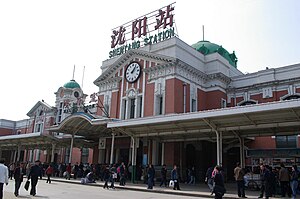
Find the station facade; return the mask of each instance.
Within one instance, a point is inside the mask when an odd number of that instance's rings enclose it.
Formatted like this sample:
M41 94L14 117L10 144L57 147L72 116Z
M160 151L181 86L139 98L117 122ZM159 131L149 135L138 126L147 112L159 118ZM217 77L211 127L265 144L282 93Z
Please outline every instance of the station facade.
M184 177L186 169L194 166L198 172L198 179L202 178L207 168L213 165L222 164L226 170L229 180L233 176L232 172L236 162L241 161L243 166L258 164L262 162L273 165L283 162L290 164L300 163L299 137L300 119L300 64L291 65L277 68L267 68L257 72L245 74L238 70L237 58L234 52L230 53L220 45L202 39L191 46L174 35L165 31L163 40L156 34L156 39L147 37L147 44L134 49L126 47L110 52L111 58L102 62L101 73L93 83L100 89L89 96L84 93L76 81L72 80L57 90L55 105L51 106L40 100L28 113L29 119L18 121L0 120L0 131L1 155L12 162L17 160L30 161L37 159L47 162L61 162L118 163L123 162L127 164L140 165L152 164L156 166L178 164ZM112 40L112 45L116 46L116 41Z

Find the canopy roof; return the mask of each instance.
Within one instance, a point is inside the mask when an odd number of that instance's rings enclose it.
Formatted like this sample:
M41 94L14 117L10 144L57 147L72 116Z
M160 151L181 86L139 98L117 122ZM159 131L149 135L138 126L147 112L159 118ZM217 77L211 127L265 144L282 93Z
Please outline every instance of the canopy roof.
M162 141L199 140L203 140L216 139L216 131L222 132L223 139L232 138L239 136L244 137L266 136L285 135L294 135L299 133L300 127L300 100L291 100L287 101L283 101L260 104L233 107L213 110L181 114L172 114L163 116L147 117L143 118L110 122L107 125L108 128L117 129L130 135L140 137L149 136L158 138Z

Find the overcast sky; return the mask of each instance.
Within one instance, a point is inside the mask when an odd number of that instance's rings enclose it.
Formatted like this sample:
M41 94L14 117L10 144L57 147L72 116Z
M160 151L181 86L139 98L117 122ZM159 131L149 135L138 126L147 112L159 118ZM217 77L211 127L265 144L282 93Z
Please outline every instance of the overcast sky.
M174 2L169 0L162 1L158 0L145 1L131 0L126 1L120 0L109 1L91 0L53 0L49 1L43 0L12 0L6 1L2 0L0 4L0 83L1 87L0 104L0 119L18 120L28 118L26 114L38 101L43 99L53 107L55 103L55 91L72 78L74 64L76 66L75 79L82 86L86 95L98 91L93 82L101 73L100 67L103 61L108 59L110 48L112 29L136 18ZM231 53L234 50L238 59L238 69L243 72L254 72L265 69L266 67L273 68L300 63L300 1L294 0L177 0L174 11L177 30L180 39L191 45L202 40L202 25L205 25L205 40L221 45ZM85 65L85 72L83 80L83 69Z

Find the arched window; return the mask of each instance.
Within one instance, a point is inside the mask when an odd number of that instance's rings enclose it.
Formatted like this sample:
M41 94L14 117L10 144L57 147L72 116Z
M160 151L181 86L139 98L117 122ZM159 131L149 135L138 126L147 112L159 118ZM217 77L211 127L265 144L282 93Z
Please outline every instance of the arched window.
M287 100L300 99L300 94L294 94L292 95L283 96L282 99L283 100Z
M257 101L251 100L246 100L248 101L243 101L239 103L238 102L238 106L243 106L257 104Z

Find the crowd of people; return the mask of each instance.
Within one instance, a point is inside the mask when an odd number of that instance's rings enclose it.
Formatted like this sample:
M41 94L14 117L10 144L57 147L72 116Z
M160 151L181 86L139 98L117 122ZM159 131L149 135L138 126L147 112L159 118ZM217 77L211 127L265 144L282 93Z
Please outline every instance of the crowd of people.
M6 167L3 160L0 161L0 171L2 173L0 181L1 195L3 191L3 185L8 183L8 179L15 179L15 190L14 194L18 197L20 187L23 181L24 176L27 176L27 181L30 180L31 187L30 192L31 195L36 195L36 187L38 180L45 176L47 177L46 183L51 183L51 176L65 178L68 180L80 178L82 184L93 183L100 181L104 182L103 189L115 188L115 183L118 182L120 186L125 186L127 181L134 176L136 180L141 180L147 185L147 189L154 189L156 178L160 182L159 186L170 187L176 190L180 190L180 183L184 182L188 184L194 185L196 181L196 169L192 166L187 168L185 181L182 179L177 165L168 168L165 164L160 167L160 170L156 170L152 164L146 165L145 167L139 166L136 169L136 175L131 175L133 171L133 167L130 163L127 165L123 162L119 164L91 164L75 163L74 165L62 163L58 164L53 163L49 164L43 163L37 160L35 163L25 162L20 162L12 163ZM259 180L260 190L258 198L269 198L275 195L279 195L283 197L287 196L295 198L299 189L298 180L300 176L297 166L293 166L287 169L283 163L280 168L272 168L267 165L260 164L260 178ZM217 166L208 168L205 177L205 183L207 184L212 195L214 194L217 199L221 199L226 192L224 184L224 172L221 166ZM240 163L237 163L233 172L237 186L237 195L241 198L246 198L245 187L245 176L249 171L241 167ZM7 182L6 180L5 167L7 168Z

